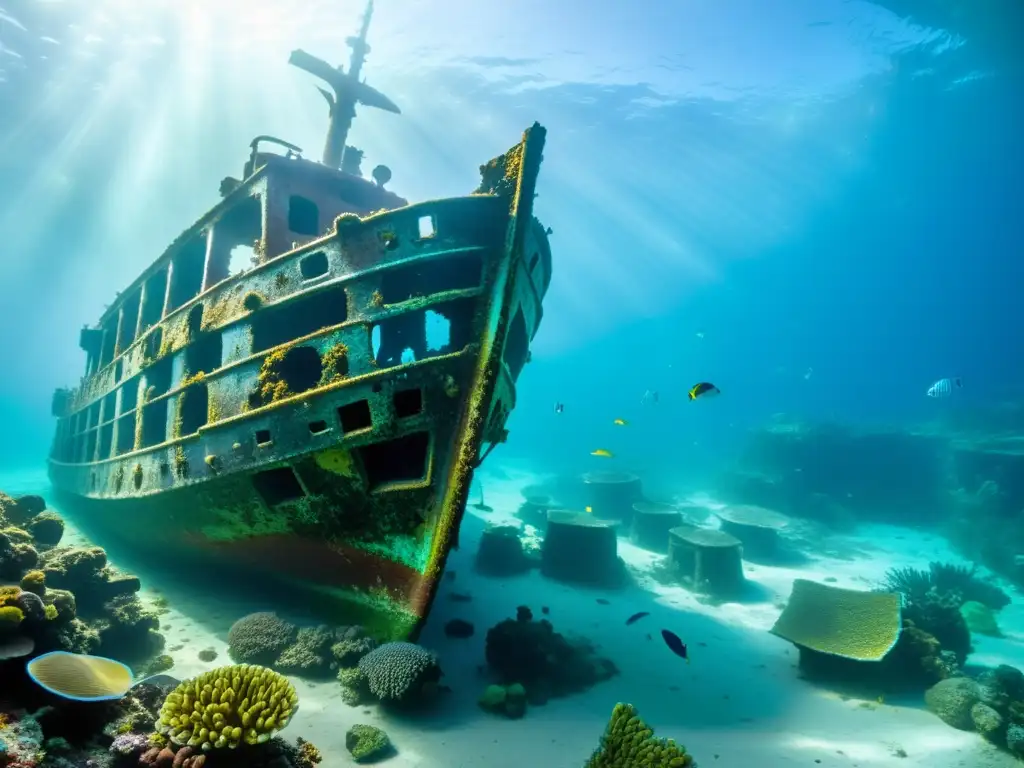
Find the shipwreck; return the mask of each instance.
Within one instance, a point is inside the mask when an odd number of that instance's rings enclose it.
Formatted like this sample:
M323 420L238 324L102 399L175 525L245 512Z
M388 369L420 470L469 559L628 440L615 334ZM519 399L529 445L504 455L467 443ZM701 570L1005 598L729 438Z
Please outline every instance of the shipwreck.
M516 402L516 383L527 362L551 276L549 233L532 214L545 130L535 123L511 149L481 166L481 186L466 196L411 204L386 188L392 173L383 165L362 177L362 152L346 144L357 104L399 113L393 102L359 78L367 54L371 1L358 36L347 39L353 53L347 71L297 49L289 62L323 81L331 121L321 162L305 159L298 147L267 135L254 138L241 179L225 178L216 203L121 293L96 324L80 331L87 368L78 388L57 390L52 403L57 425L48 467L59 505L99 543L120 541L155 557L224 568L284 585L300 604L328 599L337 620L364 623L391 638L415 637L426 617L463 516L474 470L493 447L507 439L506 422ZM248 247L252 264L235 273L230 260L239 247Z

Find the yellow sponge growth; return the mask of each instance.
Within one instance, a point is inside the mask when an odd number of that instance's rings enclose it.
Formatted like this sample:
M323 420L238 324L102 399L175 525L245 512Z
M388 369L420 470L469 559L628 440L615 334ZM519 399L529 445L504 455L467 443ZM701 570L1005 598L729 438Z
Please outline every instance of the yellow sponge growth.
M226 666L211 670L193 679L184 681L168 695L161 709L156 729L176 744L197 747L206 750L236 747L243 743L250 745L267 742L274 732L286 726L297 708L297 695L295 689L285 677L265 667L244 664Z
M885 657L897 642L902 628L900 595L895 593L873 592L844 589L802 579L796 579L788 603L770 632L802 648L861 661L878 661Z
M653 730L640 719L636 710L632 705L620 703L615 706L599 747L587 761L585 768L688 768L693 765L693 759L682 746L672 741L655 738Z

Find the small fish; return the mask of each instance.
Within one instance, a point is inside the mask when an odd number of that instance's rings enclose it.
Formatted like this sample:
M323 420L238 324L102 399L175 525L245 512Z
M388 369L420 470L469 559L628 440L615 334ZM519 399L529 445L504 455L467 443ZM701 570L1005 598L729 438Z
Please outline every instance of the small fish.
M621 426L626 426L628 425L628 421L624 419L620 418L617 418L612 422L616 425Z
M598 457L613 458L613 454L609 450L603 449L597 449L592 451L590 455Z
M720 390L714 385L708 382L700 382L692 387L688 393L688 399L692 401L702 397L706 398L715 396L720 394Z
M588 513L588 514L593 512L592 508L593 507L588 505L588 506L585 507L585 512Z
M927 397L938 398L942 398L950 396L954 390L962 388L962 380L958 377L952 379L948 378L941 379L930 386L926 393Z
M564 404L559 402L560 403L555 403L554 408L554 412L557 414L562 414L564 411Z
M703 331L699 331L695 334L698 339L704 340L703 339L705 338L705 334Z
M610 603L607 599L601 598L597 598L596 601L598 604L605 605L609 605Z
M641 400L641 405L653 405L659 403L659 395L657 391L651 390L646 390Z
M650 615L649 612L643 611L634 614L629 617L625 622L627 626L635 623L646 616Z
M673 653L689 662L687 645L675 634L668 630L662 629L661 634L665 643Z

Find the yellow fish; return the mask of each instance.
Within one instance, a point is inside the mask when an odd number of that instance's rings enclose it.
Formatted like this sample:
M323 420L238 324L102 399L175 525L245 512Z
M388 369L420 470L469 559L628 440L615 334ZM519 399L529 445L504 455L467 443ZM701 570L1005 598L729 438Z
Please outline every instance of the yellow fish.
M624 426L628 425L628 421L624 419L618 418L616 418L613 423L620 426Z
M600 457L611 458L613 457L613 453L605 449L597 449L592 451L590 455Z
M592 513L592 507L590 506L586 506L585 508L585 512L588 513Z

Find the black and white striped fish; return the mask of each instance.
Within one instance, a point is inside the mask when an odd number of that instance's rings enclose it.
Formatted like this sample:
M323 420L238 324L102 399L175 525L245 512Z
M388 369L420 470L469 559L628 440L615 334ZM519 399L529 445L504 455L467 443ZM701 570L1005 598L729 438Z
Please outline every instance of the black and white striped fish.
M954 390L962 388L962 380L957 376L956 378L945 378L937 381L929 387L926 393L927 397L938 398L942 398L950 396Z

